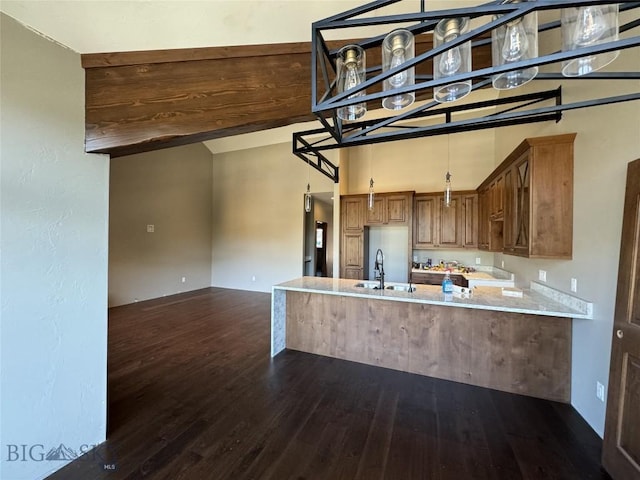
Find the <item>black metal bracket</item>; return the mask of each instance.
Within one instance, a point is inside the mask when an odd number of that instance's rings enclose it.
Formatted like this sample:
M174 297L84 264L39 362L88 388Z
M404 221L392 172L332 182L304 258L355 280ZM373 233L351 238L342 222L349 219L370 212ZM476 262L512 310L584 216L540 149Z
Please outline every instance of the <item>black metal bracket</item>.
M313 144L311 144L304 138L305 132L293 133L293 153L309 165L332 180L337 184L339 181L339 168L330 161L321 153L314 148Z
M560 88L536 93L452 106L430 102L392 116L354 123L344 122L337 117L336 108L381 99L394 93L418 92L457 81L473 80L473 90L490 86L492 75L535 66L542 66L591 55L636 47L640 46L640 35L633 36L568 52L557 52L497 67L485 68L436 80L429 76L416 75L416 83L393 91L370 93L363 96L348 98L352 93L380 84L385 79L403 70L431 60L447 49L472 41L472 49L485 45L491 41L484 37L497 27L532 12L592 5L618 4L621 12L640 8L639 1L553 0L506 3L502 0L497 0L477 6L426 12L423 5L419 12L406 14L370 16L371 13L402 0L378 0L313 23L312 28L312 111L322 124L322 128L295 133L293 137L293 153L321 172L337 182L339 169L319 153L324 150L413 138L543 121L559 121L563 111L640 99L640 92L563 104ZM401 24L416 35L431 32L441 18L476 17L501 15L446 44L417 55L402 65L383 73L380 65L367 68L367 79L348 93L335 93L336 50L329 49L323 37L323 31L345 28ZM640 79L640 72L596 72L576 79L581 80L621 80ZM487 107L498 107L511 104L510 108L493 114L452 122L452 115L458 112ZM380 46L385 35L378 35L358 42L364 49ZM540 72L534 81L551 80L574 81L557 73ZM444 118L441 124L422 126L414 124L422 118L439 116ZM539 26L539 33L560 28L560 21L553 21ZM620 32L626 32L640 26L640 18L620 26ZM541 107L540 102L551 101L555 104ZM310 138L322 137L312 142ZM323 76L320 84L318 73Z

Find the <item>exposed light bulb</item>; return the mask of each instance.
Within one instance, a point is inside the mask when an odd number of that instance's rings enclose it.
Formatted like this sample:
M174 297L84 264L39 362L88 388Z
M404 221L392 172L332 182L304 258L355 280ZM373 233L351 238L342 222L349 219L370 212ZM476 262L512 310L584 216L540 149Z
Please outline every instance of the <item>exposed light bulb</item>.
M587 7L581 7L578 11L576 25L573 36L573 43L578 46L587 46L592 44L599 40L606 30L606 22L601 8L597 6L591 6Z
M342 91L346 91L355 87L362 83L364 79L362 77L357 67L356 54L355 50L349 50L346 55L345 65L346 69ZM348 119L355 119L361 116L363 108L361 104L346 106L348 113ZM360 92L347 97L350 99L360 96Z
M374 182L372 177L370 180L370 185L368 197L368 209L373 211L374 207Z
M383 82L383 91L391 93L382 99L382 107L388 110L398 110L406 107L412 104L415 100L415 94L411 92L396 93L394 90L415 84L415 72L413 66L407 67L407 62L414 58L414 36L410 31L403 29L397 29L386 35L382 43L381 49L382 57L382 69L383 73L393 70L403 69L386 78Z
M311 211L311 201L312 199L310 191L310 184L307 185L307 190L305 194L305 209L306 213L310 213Z
M450 76L458 72L462 64L462 56L460 51L460 47L454 47L441 54L438 67L443 76ZM443 40L445 43L453 40L458 37L460 32L459 21L456 19L449 19L446 24L446 32Z
M449 171L447 171L445 178L444 200L444 206L446 207L450 207L451 203L451 175Z
M501 55L506 62L514 62L520 60L527 52L529 44L522 19L517 19L507 24L504 43L501 49Z
M459 48L455 47L450 49L443 54L440 59L439 66L440 72L445 76L450 76L456 73L459 69L462 63L462 60Z
M392 42L393 46L392 56L390 64L390 70L401 65L405 62L405 47L402 35L395 35ZM395 88L402 86L406 83L408 76L407 71L405 70L396 74L389 78L389 83Z

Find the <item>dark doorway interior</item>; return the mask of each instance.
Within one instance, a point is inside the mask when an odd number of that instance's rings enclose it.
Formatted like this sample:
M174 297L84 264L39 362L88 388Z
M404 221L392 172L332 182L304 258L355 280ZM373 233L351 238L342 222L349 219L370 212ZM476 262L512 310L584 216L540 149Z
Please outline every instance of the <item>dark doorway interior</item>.
M315 276L327 277L327 247L326 249L327 241L327 223L318 221L316 224L316 238L315 236L316 261Z

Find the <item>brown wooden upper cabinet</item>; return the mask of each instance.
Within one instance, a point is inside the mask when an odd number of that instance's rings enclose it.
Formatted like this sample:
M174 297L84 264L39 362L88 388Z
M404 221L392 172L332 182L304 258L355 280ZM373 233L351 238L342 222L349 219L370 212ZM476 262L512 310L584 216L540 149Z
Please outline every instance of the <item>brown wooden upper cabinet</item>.
M572 259L573 223L573 145L576 133L525 139L480 186L478 190L480 196L495 183L498 178L502 178L501 198L503 203L502 222L496 222L497 216L480 217L480 224L481 249L486 239L490 244L492 227L500 228L502 251L507 254L536 258Z
M441 248L445 249L477 246L478 226L477 218L478 206L478 195L474 192L459 192L452 195L450 207L445 206L442 192L434 193L416 194L414 198L414 214L413 245L414 249L426 249Z
M504 208L504 175L500 173L491 183L489 187L489 194L490 216L491 220L498 220L503 218Z
M411 226L413 192L396 192L392 193L377 193L374 198L374 207L372 211L367 208L368 195L347 195L341 197L341 217L340 274L341 278L354 279L364 279L367 267L367 235L364 227L383 225L404 225Z
M413 192L402 192L400 193L384 193L376 194L374 198L374 208L371 210L366 209L366 216L365 225L374 225L395 224L408 225L410 221L410 216L412 204Z

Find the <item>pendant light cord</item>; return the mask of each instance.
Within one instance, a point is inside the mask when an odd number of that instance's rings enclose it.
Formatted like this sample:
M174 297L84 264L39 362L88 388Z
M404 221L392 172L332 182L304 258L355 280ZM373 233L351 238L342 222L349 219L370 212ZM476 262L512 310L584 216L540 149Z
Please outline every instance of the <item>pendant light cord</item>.
M447 172L449 175L450 169L450 134L447 134L447 144L448 142L447 149Z

